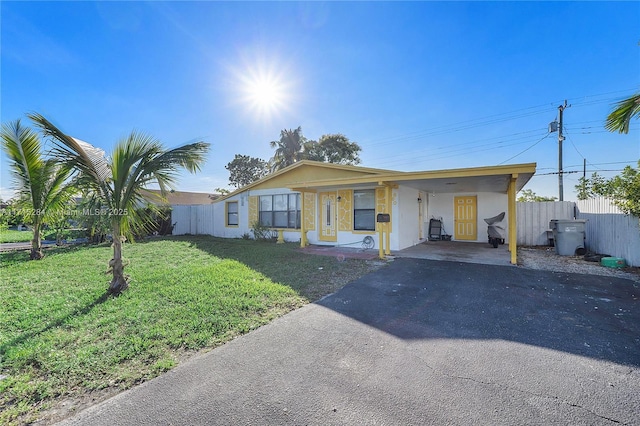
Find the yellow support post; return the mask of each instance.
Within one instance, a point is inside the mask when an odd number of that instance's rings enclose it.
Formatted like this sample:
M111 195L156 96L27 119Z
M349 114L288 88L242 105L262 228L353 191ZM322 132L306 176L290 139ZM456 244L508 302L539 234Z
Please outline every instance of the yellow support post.
M517 216L516 207L516 183L518 175L516 174L512 174L508 188L508 207L509 221L508 225L509 231L509 236L508 240L510 255L510 260L511 264L517 264L517 221L516 214Z
M385 187L385 195L386 209L387 213L391 216L392 207L391 196L391 188L388 184ZM386 230L385 241L385 255L391 255L390 248L390 235L389 228L392 223L388 222L384 224L385 232Z
M284 239L284 232L282 229L278 229L278 233L277 244L282 244L285 242Z
M301 211L300 217L301 215L300 232L300 244L301 248L305 248L307 244L306 240L305 221L305 207L304 203L305 193L301 191L300 196L300 207Z
M382 223L378 223L379 237L379 258L381 259L385 259L384 251L383 246L384 239L383 232L383 228L384 224Z

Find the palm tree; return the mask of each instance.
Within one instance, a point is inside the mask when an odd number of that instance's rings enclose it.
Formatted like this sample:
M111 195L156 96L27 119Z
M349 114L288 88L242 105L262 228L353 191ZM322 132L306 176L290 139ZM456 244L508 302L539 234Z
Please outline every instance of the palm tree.
M42 155L42 144L39 135L30 128L22 126L20 119L3 125L1 133L2 147L9 157L11 171L17 183L18 194L24 208L25 216L33 226L33 238L31 244L30 260L43 259L40 232L45 221L53 217L60 211L64 209L74 190L68 183L71 170L52 159L45 159Z
M124 266L122 256L122 244L125 237L132 237L133 232L149 223L149 217L141 207L146 205L144 188L151 183L159 184L162 196L175 183L178 171L183 168L192 173L199 171L209 147L208 143L196 142L168 150L155 138L134 131L127 137L119 141L108 158L103 151L87 143L68 136L40 114L30 114L29 117L38 125L45 135L53 137L56 142L54 155L78 172L78 183L92 192L100 207L94 214L103 214L109 217L113 241L113 257L109 263L112 279L108 290L109 294L118 295L128 287L129 277L124 274Z
M282 130L280 138L278 141L270 141L270 148L276 148L274 155L270 161L272 172L282 169L302 159L303 155L303 151L306 140L302 134L301 126L294 130Z
M640 118L640 93L637 93L629 98L621 101L616 104L616 108L608 115L605 125L606 129L612 132L616 132L627 134L629 131L630 122L633 117Z

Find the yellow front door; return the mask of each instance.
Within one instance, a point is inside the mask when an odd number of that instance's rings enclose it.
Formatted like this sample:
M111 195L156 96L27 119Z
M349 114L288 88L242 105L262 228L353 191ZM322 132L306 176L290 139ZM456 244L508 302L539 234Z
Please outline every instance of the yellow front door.
M337 241L336 222L336 192L319 193L320 205L320 231L319 240L323 241L332 242Z
M454 198L454 238L457 240L477 240L477 196L459 196Z

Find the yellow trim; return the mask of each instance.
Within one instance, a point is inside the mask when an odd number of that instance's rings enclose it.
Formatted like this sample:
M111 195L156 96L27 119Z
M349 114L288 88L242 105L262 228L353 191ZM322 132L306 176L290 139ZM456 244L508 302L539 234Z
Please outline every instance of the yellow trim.
M249 196L248 199L248 225L251 229L252 225L257 222L259 218L259 205L258 207L259 200L259 196Z
M510 180L508 191L508 212L509 216L508 220L509 234L508 243L511 256L510 260L513 265L517 264L517 221L516 219L517 215L516 190L517 174L513 174Z
M364 173L373 175L391 173L403 173L387 169L381 169L347 165L342 165L330 163L320 162L309 160L301 160L285 168L270 174L250 184L240 188L215 200L216 203L227 199L233 196L261 185L266 182L300 167L305 166L313 166L319 168L323 168L347 171ZM297 190L299 192L308 187L306 183L292 183L293 186L300 185Z
M316 195L314 191L310 193L304 193L305 200L304 203L305 211L304 216L306 221L304 227L306 231L316 231L316 223L315 219L316 215Z
M239 209L239 204L238 200L235 200L231 201L226 201L225 204L225 227L228 228L238 228L239 226L239 216L240 218ZM230 225L228 222L229 216L228 206L233 203L236 204L237 208L236 212L238 221L238 224L234 225Z
M379 187L375 189L375 212L376 216L381 213L387 213L386 208L386 203L385 196L386 194L385 187ZM381 226L376 219L375 229L378 230Z
M471 177L492 176L490 175L534 174L536 169L536 163L525 163L521 164L480 167L429 171L407 172L396 172L384 173L359 177L337 179L319 180L311 182L292 184L297 188L309 188L336 185L349 185L370 183L398 185L398 182L412 180L454 178Z
M306 193L302 192L300 194L300 211L301 216L300 221L301 221L300 234L300 246L303 248L307 246L307 237L305 227L305 197Z
M340 199L337 204L336 208L338 217L338 231L353 231L353 190L338 190L337 194Z
M385 195L387 212L390 216L390 221L384 224L386 232L385 247L385 254L390 256L390 242L391 224L393 219L392 210L392 190L390 184L385 187Z

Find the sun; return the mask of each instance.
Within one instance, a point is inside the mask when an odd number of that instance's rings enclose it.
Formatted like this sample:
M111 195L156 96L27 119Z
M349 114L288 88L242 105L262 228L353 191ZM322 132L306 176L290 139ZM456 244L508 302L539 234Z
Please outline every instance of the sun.
M248 81L245 91L247 99L252 108L258 109L263 112L272 113L277 111L283 104L285 95L283 89L282 84L272 78L260 77L259 78Z
M275 61L269 61L262 59L255 59L251 61L244 61L244 65L233 69L236 95L234 100L249 114L255 118L269 121L292 110L293 92L293 82L289 75L288 68Z

